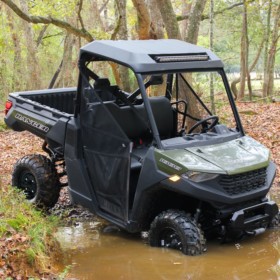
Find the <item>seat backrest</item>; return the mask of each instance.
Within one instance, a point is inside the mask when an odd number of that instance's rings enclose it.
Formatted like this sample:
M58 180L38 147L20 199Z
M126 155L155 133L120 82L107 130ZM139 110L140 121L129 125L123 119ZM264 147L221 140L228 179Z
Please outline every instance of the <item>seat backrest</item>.
M109 101L116 100L116 96L112 93L115 92L117 88L116 86L112 86L110 85L110 81L106 78L98 78L94 83L94 89L96 93L102 101Z
M173 110L169 100L165 97L161 96L159 97L155 97L149 98L155 120L161 139L163 139L170 138L172 135L174 130L173 129Z
M113 102L105 102L104 104L113 116L123 130L130 139L138 139L143 138L143 136L147 134L148 126L148 118L143 104L139 105L134 105L135 111L136 109L139 115L137 116L130 106L126 106L120 107ZM163 97L153 97L149 99L155 120L161 139L171 138L173 131L173 113L172 108L170 102L167 98Z

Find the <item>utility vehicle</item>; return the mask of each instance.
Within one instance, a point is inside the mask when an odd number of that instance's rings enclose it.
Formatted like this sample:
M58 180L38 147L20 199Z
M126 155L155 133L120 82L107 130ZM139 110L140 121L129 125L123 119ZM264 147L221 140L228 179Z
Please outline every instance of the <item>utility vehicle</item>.
M220 59L211 50L176 40L110 41L93 41L80 49L78 88L33 91L11 93L6 104L6 124L17 131L27 130L44 139L43 150L49 155L26 155L15 164L12 177L12 185L24 190L28 201L51 208L57 201L61 186L60 177L67 174L68 186L73 202L84 206L114 224L132 233L149 230L149 245L177 249L188 255L198 255L206 250L206 238L217 236L224 240L249 235L254 235L264 232L278 211L276 203L266 198L276 173L276 166L270 159L270 151L251 137L246 136ZM125 88L125 82L129 82L130 89Z

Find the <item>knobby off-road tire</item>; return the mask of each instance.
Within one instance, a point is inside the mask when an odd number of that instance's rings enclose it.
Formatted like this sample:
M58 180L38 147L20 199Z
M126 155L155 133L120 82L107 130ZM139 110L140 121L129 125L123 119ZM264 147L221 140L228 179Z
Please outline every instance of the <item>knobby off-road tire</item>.
M192 256L199 255L206 251L206 241L204 237L203 233L195 221L189 216L185 212L176 210L167 210L158 215L154 220L151 225L149 233L149 244L154 247L163 247L175 249L180 250L184 254Z
M49 208L53 207L58 200L60 191L60 184L58 176L55 168L51 161L46 157L42 155L35 154L25 156L19 160L17 162L14 166L12 177L12 186L16 187L24 192L27 200L40 208Z

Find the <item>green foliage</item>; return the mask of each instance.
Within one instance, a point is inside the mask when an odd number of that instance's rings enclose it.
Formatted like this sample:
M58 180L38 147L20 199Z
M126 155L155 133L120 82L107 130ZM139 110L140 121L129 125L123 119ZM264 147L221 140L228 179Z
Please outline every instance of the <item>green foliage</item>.
M48 249L52 239L52 234L55 230L58 224L58 218L51 216L43 216L42 213L35 209L33 205L27 202L24 195L15 188L10 187L8 188L1 188L0 193L0 237L11 237L17 235L23 236L25 238L27 245L25 252L25 254L30 264L39 263L44 266L44 262L46 262L49 254ZM22 240L20 242L24 243Z
M67 17L69 17L73 15L73 13L77 7L77 1L75 0L58 1L46 0L39 0L35 1L29 1L29 5L30 13L31 13L36 16L45 16L47 15L61 19Z
M0 119L0 132L2 132L6 130L7 130L7 126L6 125L2 119Z
M18 231L23 227L24 227L25 224L28 223L28 218L21 213L18 213L14 218L8 219L6 221L7 224L15 230Z

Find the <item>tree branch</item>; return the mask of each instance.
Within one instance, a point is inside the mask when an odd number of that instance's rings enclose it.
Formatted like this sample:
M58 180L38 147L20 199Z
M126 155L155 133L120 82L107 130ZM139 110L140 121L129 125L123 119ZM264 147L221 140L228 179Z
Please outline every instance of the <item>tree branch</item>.
M51 34L43 37L43 39L46 39L58 36L62 36L64 34L63 31L61 32L59 32L55 34Z
M116 37L119 31L121 24L121 16L119 16L118 19L117 23L112 34L110 39L112 40L116 40Z
M99 13L101 13L106 7L109 1L110 0L107 0L102 6L99 10Z
M19 17L28 22L36 24L52 24L63 29L68 31L68 32L73 34L79 37L81 37L85 39L89 42L93 41L94 39L91 34L87 31L83 29L79 29L73 26L66 22L50 16L46 17L29 15L25 13L15 4L10 0L0 0L0 1L4 3L12 9Z
M223 12L236 8L234 7L242 6L243 4L243 2L239 2L218 11L214 12L214 16L219 15L217 14L222 14ZM189 18L189 14L187 14L185 15L177 16L177 21L180 21L185 20ZM201 20L209 19L209 15L202 15ZM252 1L248 1L249 4L249 2L253 2L256 0L250 0Z
M83 20L81 16L81 13L83 5L83 0L80 0L78 4L78 18L81 25L82 30L86 31L84 30L86 30L84 26Z
M38 47L41 43L44 38L44 35L48 27L48 25L44 25L44 27L42 28L36 41L36 46Z

